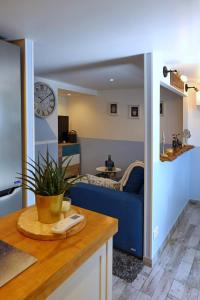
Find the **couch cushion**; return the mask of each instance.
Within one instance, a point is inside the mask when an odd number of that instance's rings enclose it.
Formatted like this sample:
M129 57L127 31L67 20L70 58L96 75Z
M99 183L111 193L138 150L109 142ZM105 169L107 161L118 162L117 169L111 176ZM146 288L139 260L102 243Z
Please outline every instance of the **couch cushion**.
M144 183L144 168L139 166L137 166L133 168L130 174L127 182L123 189L123 191L131 193L138 193L141 187Z
M138 194L144 196L144 183L140 188Z

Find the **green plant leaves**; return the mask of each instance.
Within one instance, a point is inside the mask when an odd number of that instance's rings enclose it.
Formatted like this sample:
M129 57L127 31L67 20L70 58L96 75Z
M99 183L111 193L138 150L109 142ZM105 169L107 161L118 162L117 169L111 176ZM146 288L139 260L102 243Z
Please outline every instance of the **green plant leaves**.
M18 174L21 176L17 178L22 180L22 185L24 188L29 190L36 194L47 196L58 195L62 194L69 190L74 183L79 179L79 177L69 181L65 178L71 161L72 157L67 157L63 160L61 164L55 161L55 160L50 154L47 147L46 155L39 153L37 161L31 160L26 162L27 165L26 170L26 174ZM66 165L64 168L64 163Z

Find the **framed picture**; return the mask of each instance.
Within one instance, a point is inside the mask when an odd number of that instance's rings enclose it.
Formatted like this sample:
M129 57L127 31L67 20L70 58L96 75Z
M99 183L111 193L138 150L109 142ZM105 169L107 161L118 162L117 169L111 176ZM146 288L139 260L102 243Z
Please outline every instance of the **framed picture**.
M160 102L160 116L164 116L164 102Z
M129 118L134 119L139 119L140 117L140 106L138 105L129 105L128 110L129 114Z
M109 103L108 107L108 111L109 115L116 116L119 114L118 109L118 103L114 102L110 103Z

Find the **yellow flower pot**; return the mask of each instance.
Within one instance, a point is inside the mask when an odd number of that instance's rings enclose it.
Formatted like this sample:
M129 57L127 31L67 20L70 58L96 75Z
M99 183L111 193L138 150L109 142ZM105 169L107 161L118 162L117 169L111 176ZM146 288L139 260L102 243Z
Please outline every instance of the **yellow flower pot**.
M55 223L59 221L61 217L62 204L63 198L63 194L59 194L61 195L50 196L36 195L36 204L38 215L38 220L42 223L48 224Z

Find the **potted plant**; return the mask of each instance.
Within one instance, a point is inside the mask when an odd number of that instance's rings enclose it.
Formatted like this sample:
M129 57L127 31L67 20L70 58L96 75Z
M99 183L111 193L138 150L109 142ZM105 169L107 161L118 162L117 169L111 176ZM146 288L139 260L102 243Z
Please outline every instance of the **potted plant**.
M26 168L28 174L21 174L18 178L22 180L22 187L31 191L35 194L37 211L38 213L38 220L42 223L49 224L54 223L60 220L62 208L62 204L64 193L68 191L73 184L78 178L68 181L65 177L71 160L71 156L64 159L61 164L58 164L49 153L48 148L45 157L41 154L38 155L38 161L26 162L28 167ZM65 167L62 166L68 161Z

